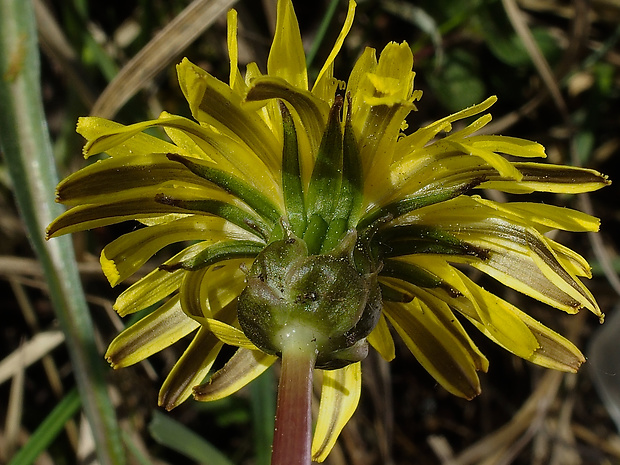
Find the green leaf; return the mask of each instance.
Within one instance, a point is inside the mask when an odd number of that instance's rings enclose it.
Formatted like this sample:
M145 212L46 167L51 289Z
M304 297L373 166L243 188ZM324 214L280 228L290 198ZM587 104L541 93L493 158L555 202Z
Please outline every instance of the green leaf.
M57 318L65 336L82 403L94 435L98 459L102 465L123 464L125 460L113 407L108 396L103 375L103 361L95 346L94 331L81 286L71 242L68 237L46 243L44 239L45 228L63 209L54 202L54 190L57 180L51 147L41 100L39 54L37 47L37 35L32 2L17 0L3 0L0 5L0 100L3 106L0 115L0 147L5 157L14 188L14 193L32 245L43 267Z
M205 439L169 416L154 409L152 419L148 427L151 435L158 443L167 447L198 463L207 463L210 465L234 465L224 454Z
M532 67L532 59L507 17L501 2L496 2L480 9L476 18L479 24L479 28L490 50L497 58L510 67ZM552 61L559 56L560 50L556 41L545 27L535 27L530 29L539 49L548 60Z
M435 49L435 61L439 67L443 62L444 50L442 42L441 31L435 17L428 13L424 8L401 1L384 0L381 5L385 10L411 24L422 31L430 38ZM448 20L453 21L461 19L458 17L465 17L466 9L461 11L456 11L454 15L448 16ZM467 9L469 2L460 2ZM460 3L452 1L451 5ZM417 47L413 46L414 54Z
M486 96L485 86L480 76L481 74L476 57L475 57L467 51L461 49L457 49L447 53L444 66L439 69L437 73L428 76L428 80L434 94L446 108L453 112L469 107L483 100Z

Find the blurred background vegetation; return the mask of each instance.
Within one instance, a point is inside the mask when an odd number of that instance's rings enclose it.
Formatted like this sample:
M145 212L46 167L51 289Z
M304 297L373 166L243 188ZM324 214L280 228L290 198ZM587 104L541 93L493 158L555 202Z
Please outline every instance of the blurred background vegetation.
M122 289L110 289L99 268L98 255L103 245L135 225L129 224L73 235L77 264L94 327L95 351L113 408L104 406L114 441L125 453L96 451L92 438L108 432L89 431L80 408L90 402L82 384L76 392L76 365L64 339L71 337L52 305L41 265L28 240L27 228L16 202L21 184L9 170L9 153L0 156L0 292L2 320L0 327L0 420L0 463L74 464L109 463L152 464L269 464L277 370L270 370L249 388L231 398L209 404L188 401L169 414L156 407L159 385L183 348L182 343L134 367L116 372L105 366L102 355L114 335L136 319L120 320L110 306ZM487 131L536 140L547 147L549 162L590 166L619 181L617 156L620 145L620 0L359 0L355 23L336 64L336 76L344 80L365 46L381 49L390 41L407 41L415 52L416 85L425 95L407 121L413 129L496 94L499 98ZM389 367L373 354L365 362L362 402L327 464L551 464L564 465L620 463L619 404L594 382L603 373L615 382L616 395L620 397L620 369L604 367L595 354L602 353L605 362L613 361L620 348L603 346L598 320L585 313L569 317L513 292L497 289L502 296L570 338L592 358L577 376L547 372L510 355L477 334L472 335L491 362L488 375L482 375L483 394L469 403L445 393L402 347ZM157 117L162 110L188 116L190 112L177 84L174 65L185 56L226 82L228 75L225 14L233 6L239 11L239 64L255 61L264 69L275 21L275 0L107 0L35 0L33 4L40 51L42 100L55 164L61 178L85 165L75 127L78 116L94 114L127 124ZM586 197L539 195L540 201L582 209L602 219L602 232L596 236L561 235L558 240L580 252L593 264L594 278L587 283L608 315L610 332L620 333L613 325L614 307L618 301L619 183ZM294 1L312 73L317 73L339 32L346 10L345 0ZM496 284L478 277L491 290Z

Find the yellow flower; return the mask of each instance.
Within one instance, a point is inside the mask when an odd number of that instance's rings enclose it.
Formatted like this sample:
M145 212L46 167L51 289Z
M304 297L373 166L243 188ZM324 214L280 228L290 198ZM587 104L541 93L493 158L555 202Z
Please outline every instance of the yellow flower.
M574 193L592 191L609 184L607 178L592 170L540 163L508 161L503 155L525 158L545 157L542 145L513 137L474 135L492 119L487 112L495 97L405 135L405 119L423 94L414 88L413 55L407 43L388 43L377 60L375 49L367 48L357 61L347 83L333 78L333 64L353 21L355 2L350 1L346 22L314 85L310 88L298 25L290 0L279 0L276 32L264 75L255 63L248 64L244 79L237 66L236 11L228 14L228 39L231 67L228 85L184 59L177 67L179 82L195 121L164 113L158 119L126 126L96 117L80 118L77 130L86 138L85 157L104 152L111 156L76 172L58 184L57 200L72 207L48 227L49 237L135 219L145 226L115 240L102 250L100 265L113 287L130 276L162 248L177 242L187 247L119 295L114 307L123 317L158 303L157 309L121 333L111 344L106 356L114 368L131 366L193 332L194 340L165 379L158 402L170 410L191 396L206 402L235 393L274 363L285 349L292 330L297 343L311 345L314 366L324 370L320 407L312 448L313 458L323 461L358 404L361 386L361 362L370 345L389 361L396 356L390 325L428 372L449 392L470 399L481 392L477 371L486 371L489 363L460 324L463 317L496 343L532 363L559 370L575 372L585 359L572 343L470 280L459 265L466 264L527 295L571 314L585 308L602 318L599 306L579 278L590 277L590 267L580 255L544 235L551 230L597 231L599 220L583 213L555 206L522 202L498 203L477 195L488 188L515 194L537 192ZM203 383L224 343L240 347L223 368ZM143 132L151 127L162 127L170 141L161 140ZM477 115L476 121L455 132L452 123Z

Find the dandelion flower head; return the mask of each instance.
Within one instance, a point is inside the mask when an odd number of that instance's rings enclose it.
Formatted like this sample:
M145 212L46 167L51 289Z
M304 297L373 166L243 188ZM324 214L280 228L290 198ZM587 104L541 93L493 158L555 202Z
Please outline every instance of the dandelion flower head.
M545 235L552 230L582 232L599 230L599 220L578 211L540 203L491 201L483 195L488 188L512 194L589 192L610 183L594 170L529 161L545 157L544 147L535 142L507 136L477 134L492 118L487 112L495 97L410 132L407 126L423 93L414 87L413 55L407 43L390 43L379 53L367 47L356 62L346 83L333 76L334 63L354 19L355 2L351 1L343 28L314 83L310 84L297 20L290 0L278 0L276 30L264 75L254 62L242 74L238 67L235 10L228 14L229 83L222 82L185 58L177 67L179 82L194 119L163 113L156 119L126 126L97 117L80 118L77 130L86 138L85 157L105 152L109 156L67 177L58 185L57 200L71 207L48 227L49 237L136 219L144 226L108 243L101 253L101 265L112 287L131 276L160 250L174 243L191 244L121 293L113 307L122 317L157 304L157 309L124 331L111 343L106 356L114 368L130 366L193 333L193 340L163 382L158 403L171 410L192 395L202 401L220 399L237 391L270 367L292 343L307 346L314 355L314 367L324 371L320 406L312 448L313 458L323 461L358 404L361 387L361 362L372 347L388 362L395 357L393 334L397 334L428 373L450 393L470 399L481 393L478 371L487 371L488 362L461 324L465 319L489 339L525 360L554 370L576 371L585 359L571 342L471 280L464 270L469 267L485 273L506 286L570 314L585 308L602 318L598 304L579 278L591 276L586 259ZM239 347L227 363L204 382L224 344ZM163 128L168 141L144 133L152 127ZM455 131L453 124L473 117L473 122Z

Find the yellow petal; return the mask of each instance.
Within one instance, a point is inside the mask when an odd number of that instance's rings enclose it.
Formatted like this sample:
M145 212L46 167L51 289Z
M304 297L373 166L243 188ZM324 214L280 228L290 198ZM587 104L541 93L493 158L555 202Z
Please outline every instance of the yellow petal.
M589 292L568 273L557 261L547 247L543 246L538 241L535 252L526 246L521 247L520 250L508 249L514 244L509 244L510 238L500 243L491 244L487 239L484 243L491 251L489 259L482 262L470 262L472 266L493 277L505 285L568 313L577 313L582 307L586 307L594 313L600 316L600 310ZM480 245L484 242L475 241Z
M91 203L105 203L110 201L112 196L118 196L118 190L142 188L176 180L193 184L206 184L182 166L177 166L162 153L154 154L108 158L100 160L73 173L59 183L56 190L56 201L69 205L75 205Z
M500 313L511 313L522 322L536 339L537 347L530 355L524 354L518 340L512 337L516 344L504 344L512 338L499 340L495 338L496 333L490 332L487 325L482 324L478 312L474 309L471 301L467 302L460 299L453 299L450 304L465 316L484 334L496 343L511 352L541 366L562 371L575 372L585 360L582 354L571 342L532 318L513 305L479 287L478 294L485 294L484 301L492 305L491 310ZM497 329L510 334L512 327L502 327L498 326ZM470 287L478 286L460 273L464 281L468 281Z
M244 264L244 260L240 259L221 261L216 265L187 273L184 278L179 290L181 297L181 306L187 315L206 325L206 318L212 318L225 319L229 324L235 319L229 316L235 312L233 301L237 298L245 287L245 275L241 269L241 265L250 266ZM226 312L220 314L221 310Z
M412 101L416 98L417 94L401 99L412 86L413 74L410 66L401 67L402 63L397 66L394 72L385 66L386 62L400 61L392 56L403 56L405 65L412 65L413 61L410 50L406 43L400 45L392 43L388 45L381 55L383 63L380 70L375 49L367 48L355 64L348 81L347 90L351 97L351 107L347 109L352 118L354 134L360 145L360 157L365 178L364 187L364 207L368 210L376 204L374 199L385 197L391 184L384 181L391 175L390 164L404 118L413 107ZM382 96L374 94L378 87L395 98L387 97L383 105L376 99ZM391 82L392 86L382 85L385 81ZM378 105L373 106L369 103L369 99ZM402 82L397 79L394 73L401 78ZM405 70L405 77L401 76Z
M449 147L460 152L481 158L498 172L502 177L514 179L519 182L523 177L522 173L515 168L514 165L502 156L490 151L475 147L468 144L466 140L459 142L452 141L444 143L447 143Z
M192 186L187 183L180 184L173 182L163 184L120 191L109 198L107 202L78 205L66 211L52 222L47 229L47 237L49 238L84 230L91 229L130 220L137 220L169 213L187 213L188 210L171 204L159 201L155 199L172 199L180 201L208 200L220 200L248 211L248 207L234 197L219 188L207 186ZM191 211L195 213L209 215L205 212ZM250 211L250 217L254 216Z
M575 373L586 360L583 355L576 346L567 339L543 325L518 309L514 308L515 312L530 329L537 339L540 346L528 360L543 367L562 371Z
M360 62L360 66L371 67L373 71L367 70L359 79L352 91L354 114L353 125L360 140L364 141L360 149L360 157L363 163L367 190L372 191L380 188L384 184L377 179L384 179L387 167L391 162L393 150L400 132L402 123L409 112L415 108L412 95L413 91L413 55L407 42L400 44L390 43L383 50L376 65L372 66L372 55ZM359 116L355 115L358 110L362 110ZM363 108L370 105L371 109ZM379 163L377 170L374 166Z
M337 55L342 47L343 43L351 28L354 19L356 4L355 0L349 0L347 15L339 35L332 49L318 75L312 90L312 93L316 95L323 100L328 102L331 107L332 101L330 100L334 98L333 93L330 95L327 89L332 87L329 82L333 77L333 64Z
M137 155L147 155L151 153L161 153L174 152L180 150L173 145L156 137L145 134L140 131L134 132L124 139L118 144L110 145L103 150L96 152L97 148L92 149L93 141L105 134L116 133L129 133L131 126L127 126L98 117L79 117L76 131L80 134L88 141L84 149L84 156L87 158L91 155L105 151L112 157L130 154Z
M224 240L243 240L257 237L217 217L201 217L191 216L174 221L133 231L118 238L102 249L100 261L105 274L112 287L133 274L137 270L159 250L171 244L184 241L201 240L205 245L211 244Z
M250 86L253 80L258 77L263 76L257 63L255 62L251 62L247 64L246 69L245 82L247 86Z
M276 203L276 199L281 196L276 179L271 174L267 166L246 144L222 134L204 128L195 122L163 112L153 124L162 127L177 146L183 149L193 157L215 162L218 168L243 179L264 193Z
M206 318L203 325L207 328L221 341L226 344L255 351L258 350L254 344L249 340L241 330L216 319L210 318Z
M90 128L89 136L83 150L85 157L104 152L108 153L112 153L116 156L127 155L148 155L152 153L162 153L173 152L177 153L181 150L174 145L154 137L143 134L143 131L159 124L159 120L151 120L133 124L126 126L115 123L113 124L101 124L102 119L98 119L100 120L96 131ZM168 119L175 122L182 122L185 118L175 116ZM146 144L138 149L136 146L138 142Z
M291 104L292 107L299 117L303 126L303 131L307 132L309 138L311 143L311 149L314 154L317 151L323 134L329 112L329 107L327 103L317 98L307 90L299 89L292 86L283 79L269 76L266 76L254 79L246 97L247 101L258 101L274 99L281 99ZM298 129L298 133L303 132Z
M160 392L160 405L165 405L167 409L171 409L186 399L191 394L194 387L199 383L203 381L209 371L223 344L209 328L203 324L206 319L200 318L201 329L167 378ZM236 318L236 303L230 303L213 314L222 326L233 322ZM204 275L204 273L194 272L187 275ZM182 304L186 293L180 292ZM183 311L187 314L187 310L183 307Z
M533 227L509 214L503 214L500 209L493 209L488 205L489 201L482 202L476 197L462 196L449 201L423 208L401 218L397 223L412 221L418 224L432 225L448 232L472 245L488 252L488 257L484 259L476 259L453 256L448 259L453 262L465 262L497 279L504 284L550 305L573 314L583 307L600 316L601 312L592 295L577 278L564 268L546 238Z
M144 173L135 173L143 177L151 171L146 169L152 164L151 169L165 162L173 163L165 159L165 153L175 153L203 159L217 163L219 168L244 179L267 195L273 200L281 197L276 179L264 161L242 141L203 127L188 119L163 112L158 119L143 122L128 126L116 125L92 134L84 150L88 154L112 151L120 159L113 161L106 161L111 168L113 163L122 168L125 159L127 166L137 170L139 166L144 166ZM143 131L154 127L161 127L176 145L164 143L157 145L153 143L145 145L153 149L147 153L126 145ZM182 175L178 168L170 167L169 180ZM86 167L79 172L89 173L97 168ZM112 186L118 190L119 186L112 182ZM155 178L148 184L155 184ZM190 177L185 182L192 182Z
M411 97L413 93L413 81L415 74L412 70L413 66L413 56L410 46L405 42L399 44L391 42L381 52L377 66L373 72L369 72L366 76L367 82L363 93L363 97L366 103L372 106L381 105L393 105L399 103L412 102Z
M481 135L477 136L472 136L467 139L467 143L472 146L478 148L499 153L521 157L534 158L546 158L545 148L539 143L525 139L498 135Z
M489 363L470 337L454 314L451 307L457 301L465 299L457 290L467 288L455 271L443 258L422 255L403 257L403 261L410 262L426 269L430 272L442 277L452 290L446 292L446 287L431 289L426 289L392 278L380 277L381 282L387 282L390 286L416 297L434 314L433 319L443 326L444 330L450 333L461 349L467 353L476 370L487 372ZM408 303L404 303L402 308L406 311ZM432 261L433 265L429 266Z
M308 90L308 83L305 54L297 20L291 0L278 0L277 9L277 17L275 33L268 59L267 68L269 75L279 77L285 80L294 86L304 90Z
M427 126L419 129L414 133L403 138L401 144L403 153L408 153L416 148L420 148L425 146L429 142L440 132L449 132L452 128L452 124L456 121L476 115L485 111L489 108L497 101L497 97L493 96L488 98L483 102L465 109L436 121Z
M312 459L318 462L323 462L333 447L340 433L355 411L359 402L361 390L361 363L358 362L337 370L324 371L319 411L312 443Z
M596 315L602 318L604 317L594 297L584 284L563 267L561 265L551 247L548 247L555 261L550 260L548 255L535 253L535 251L531 251L530 256L537 265L547 279L552 282L559 288L575 300L579 304L571 311L567 312L572 313L586 307Z
M568 166L526 162L518 162L513 164L524 176L519 182L513 179L506 179L496 176L492 176L479 187L489 189L495 189L510 193L522 194L523 193L542 192L563 193L574 194L594 191L606 186L611 183L606 176L601 174L594 170Z
M370 345L380 354L382 358L388 362L392 361L395 357L395 345L385 318L383 314L382 314L374 330L370 334L367 339Z
M563 245L547 238L547 242L554 252L562 265L568 272L581 277L592 278L591 266L583 256Z
M186 271L181 269L171 272L162 270L157 268L121 293L114 304L113 308L118 312L120 316L125 316L148 307L160 301L179 289ZM169 263L191 257L204 249L204 246L199 243L185 249L164 263Z
M497 171L481 158L462 153L459 149L451 148L448 142L438 141L428 146L417 149L405 156L400 158L390 166L389 175L390 182L384 182L385 187L368 197L368 201L374 205L383 205L410 196L418 195L423 192L431 192L457 190L461 190L468 185L476 186L483 180L493 176L498 176ZM378 196L380 191L383 196Z
M390 106L384 105L373 107L361 130L358 140L360 145L360 157L364 171L364 196L380 197L385 190L391 188L384 180L390 177L390 166L394 151L401 129L401 124L407 115L414 107L410 104L404 103Z
M176 407L186 400L192 393L193 388L203 380L209 372L223 345L211 332L204 328L201 328L187 349L176 363L164 382L159 392L158 405L163 407L169 411Z
M177 270L171 273L163 270L156 269L119 295L114 304L113 309L121 316L125 316L146 308L156 303L170 295L179 288L185 270Z
M247 99L243 101L243 106L249 111L251 110L256 111L259 116L269 128L276 138L280 145L282 142L282 133L281 135L282 121L279 104L275 101L248 102ZM263 76L258 66L255 62L252 62L247 64L245 77L246 91L252 84L254 80Z
M236 10L232 9L227 12L227 40L230 62L229 86L237 93L242 95L245 91L246 87L238 68L238 55L237 32L237 14Z
M449 264L444 257L435 256L413 255L401 258L404 261L415 264L442 278L447 285L446 287L419 291L411 290L421 299L441 318L442 313L446 327L451 328L450 322L458 331L452 332L461 342L464 347L469 347L470 356L476 363L477 369L485 371L488 366L486 359L479 351L462 327L454 318L451 311L447 310L444 306L463 312L465 308L472 313L467 315L479 322L487 335L505 347L511 347L511 351L520 357L527 358L540 346L529 330L512 312L500 311L501 307L496 304L494 295L485 292L462 273Z
M537 340L530 330L514 313L503 308L499 298L493 294L485 291L479 286L469 280L463 279L468 288L470 300L474 305L487 334L492 336L497 343L505 347L510 347L511 352L522 358L529 359L540 346Z
M249 111L242 106L242 95L235 93L229 86L218 80L185 58L177 67L180 85L189 104L193 115L200 123L212 126L218 131L238 141L245 143L265 164L274 178L277 178L281 149L276 138L257 112Z
M454 132L452 132L446 136L443 140L450 140L458 142L464 142L470 145L474 144L469 144L470 140L470 136L477 131L481 130L485 126L492 120L491 114L485 114L475 120L475 121L464 128ZM480 149L485 149L485 147L481 145Z
M475 365L468 352L426 305L415 298L410 304L385 303L384 310L386 315L409 349L424 368L448 391L455 395L469 399L478 395L481 391L480 383L476 371Z
M211 401L220 399L228 396L236 392L260 375L279 358L257 350L251 350L240 348L235 353L229 360L224 367L215 373L207 383L194 388L194 396L197 401Z
M107 350L105 357L114 369L129 366L141 361L169 346L188 334L198 328L199 324L185 315L180 306L178 295L170 299L156 310L119 334L111 343Z
M177 117L164 111L159 115L158 122L162 122L162 127L166 134L178 149L175 153L181 154L185 153L189 156L217 163L218 158L217 155L213 156L214 149L207 143L208 139L203 143L197 143L196 138L200 141L205 138L197 136L199 133L208 134L204 129L195 123L188 120L184 121L176 120ZM170 120L173 124L166 124L166 120ZM198 127L201 131L197 131ZM170 151L167 153L174 153ZM220 168L227 166L225 165Z
M537 225L537 229L541 230L545 232L556 229L577 232L595 232L599 230L600 220L597 218L582 212L568 208L546 204L529 202L519 202L501 203L489 201L481 198L476 197L477 202L499 211L514 218L529 224ZM544 229L539 227L544 225Z
M366 47L363 52L354 65L349 78L346 90L350 93L353 100L353 107L356 111L352 112L353 120L353 126L359 130L365 119L369 108L364 108L363 89L366 79L368 73L373 73L376 69L377 65L376 52L375 48Z

